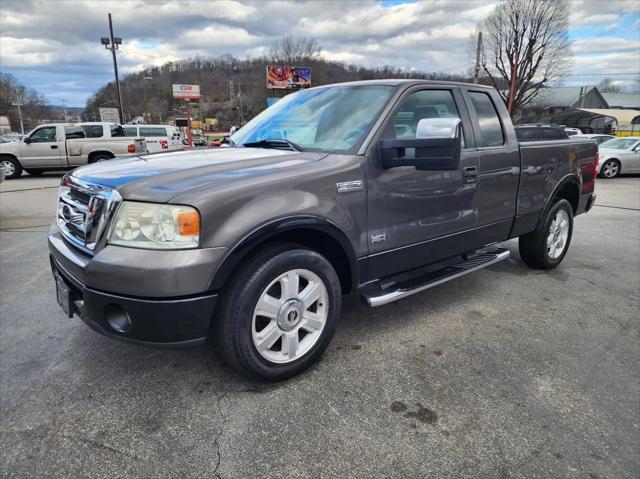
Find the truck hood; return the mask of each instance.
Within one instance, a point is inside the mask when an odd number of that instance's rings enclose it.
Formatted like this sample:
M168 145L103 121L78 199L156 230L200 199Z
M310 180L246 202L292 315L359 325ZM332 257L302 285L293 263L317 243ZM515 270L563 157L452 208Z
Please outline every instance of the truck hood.
M0 143L0 154L5 153L17 154L19 150L20 142L14 141L15 142Z
M110 160L82 167L72 172L73 176L91 183L117 189L123 198L140 201L166 202L177 195L203 187L212 188L250 177L281 174L284 169L292 169L325 157L327 153L287 151L272 149L248 148L219 148L215 149L189 150L154 154L117 160Z

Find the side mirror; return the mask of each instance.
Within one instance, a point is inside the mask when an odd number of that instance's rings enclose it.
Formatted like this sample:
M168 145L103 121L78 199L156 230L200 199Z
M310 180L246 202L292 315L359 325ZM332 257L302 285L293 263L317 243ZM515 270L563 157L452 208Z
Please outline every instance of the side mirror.
M23 142L26 144L30 144L31 142L30 137L26 136L25 138L24 136Z
M233 135L238 129L238 127L236 126L232 126L230 129L230 135Z
M377 147L377 166L385 169L402 166L414 166L419 170L457 170L459 165L461 146L461 120L457 118L429 118L418 121L415 139L384 139L379 141Z

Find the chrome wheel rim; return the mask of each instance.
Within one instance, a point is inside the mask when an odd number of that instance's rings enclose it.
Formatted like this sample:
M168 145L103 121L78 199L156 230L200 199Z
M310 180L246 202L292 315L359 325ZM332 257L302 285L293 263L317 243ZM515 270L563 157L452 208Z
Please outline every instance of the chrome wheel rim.
M294 269L281 274L268 285L262 292L254 309L251 328L253 343L258 353L265 359L273 363L287 363L299 359L309 352L320 338L325 327L329 308L327 288L319 276L307 269Z
M0 162L0 166L4 169L6 175L9 176L13 175L15 172L15 165L11 162L7 160L5 160Z
M612 161L611 162L607 162L604 166L604 173L605 177L611 178L616 176L619 168L617 163Z
M550 226L549 233L547 239L547 251L550 258L554 260L559 258L562 254L566 246L569 234L569 214L564 210L559 210L556 214Z

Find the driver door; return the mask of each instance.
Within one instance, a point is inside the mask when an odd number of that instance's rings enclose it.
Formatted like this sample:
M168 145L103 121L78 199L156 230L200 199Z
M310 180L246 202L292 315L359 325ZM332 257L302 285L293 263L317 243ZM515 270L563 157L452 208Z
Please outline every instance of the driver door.
M477 226L476 185L478 162L477 150L471 148L473 141L468 114L459 90L433 87L427 88L421 87L405 93L388 119L378 140L401 139L416 139L418 121L425 118L460 118L462 122L462 146L459 167L455 170L420 170L412 166L402 166L385 169L376 166L373 157L367 158L368 196L368 234L369 246L368 269L370 278L380 278L450 257L471 250L475 247L474 230Z
M29 136L29 143L23 142L21 146L21 162L27 168L53 168L63 166L61 159L61 153L64 153L64 138L58 138L57 130L57 126L44 126L33 131Z

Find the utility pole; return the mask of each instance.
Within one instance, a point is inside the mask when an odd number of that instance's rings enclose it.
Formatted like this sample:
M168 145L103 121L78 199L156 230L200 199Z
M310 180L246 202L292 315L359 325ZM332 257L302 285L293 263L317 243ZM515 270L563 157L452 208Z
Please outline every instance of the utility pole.
M480 68L480 64L482 44L482 34L481 30L478 34L476 53L475 67L474 74L474 84L478 84L479 82Z
M510 86L508 104L508 111L510 115L512 114L513 102L515 92L515 88L517 79L517 71L519 59L519 50L516 50L515 57L512 69L511 81Z
M19 119L20 124L21 134L24 134L24 127L21 109L22 103L22 99L20 96L16 96L16 101L12 103L13 106L17 106L17 108Z
M109 23L110 37L102 37L101 42L105 47L106 49L111 50L113 61L116 87L118 98L120 123L123 123L123 113L122 99L119 80L117 62L116 55L116 51L122 43L122 38L113 36L113 30L111 12L108 16Z

